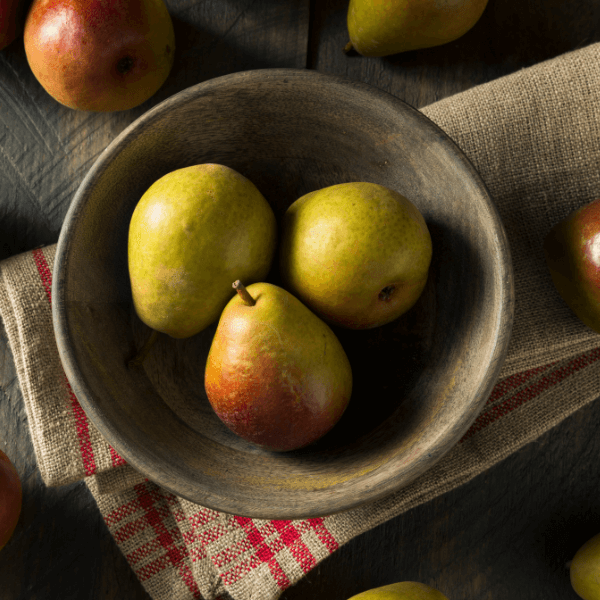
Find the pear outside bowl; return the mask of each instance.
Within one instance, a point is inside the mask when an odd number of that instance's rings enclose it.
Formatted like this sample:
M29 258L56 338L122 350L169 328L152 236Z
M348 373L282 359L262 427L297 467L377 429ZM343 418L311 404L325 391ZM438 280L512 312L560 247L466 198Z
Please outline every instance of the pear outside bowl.
M61 360L74 392L93 425L131 466L172 493L215 510L254 518L285 519L324 516L380 499L406 486L438 462L459 441L480 412L494 384L506 353L513 317L513 276L506 234L486 187L468 160L443 131L415 109L388 94L364 84L307 70L271 69L237 73L210 80L176 94L142 115L109 145L86 175L69 208L58 243L52 290L53 321ZM365 331L335 330L352 363L354 382L351 402L339 423L316 444L294 452L267 452L242 440L227 430L210 408L204 390L204 364L217 323L192 338L176 340L161 335L142 368L128 369L125 363L150 333L133 312L127 267L127 232L133 209L144 191L162 175L179 168L207 161L227 165L250 179L270 202L279 220L292 201L311 190L349 181L369 181L393 188L411 200L423 214L433 238L433 256L427 285L418 303L405 315L387 326ZM279 284L276 265L266 280Z

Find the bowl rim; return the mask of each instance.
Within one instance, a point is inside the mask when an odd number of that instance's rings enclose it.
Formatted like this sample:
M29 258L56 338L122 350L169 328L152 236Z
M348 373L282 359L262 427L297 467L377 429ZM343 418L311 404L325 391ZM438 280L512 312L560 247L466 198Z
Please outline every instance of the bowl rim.
M77 357L69 343L68 315L66 309L64 281L72 231L78 214L84 209L87 192L123 147L127 145L133 132L137 135L163 114L175 107L193 100L196 96L244 79L264 80L268 79L307 78L354 89L394 109L410 113L439 136L446 148L461 165L480 192L492 223L500 255L496 261L501 268L500 277L503 297L498 304L500 308L495 316L493 352L486 371L487 383L479 389L479 395L460 416L452 428L451 442L444 453L421 458L422 467L416 475L399 485L392 478L361 498L338 502L329 509L313 511L300 510L295 506L281 506L273 510L266 508L246 514L236 501L222 496L218 506L202 501L203 505L215 510L254 518L275 519L291 519L324 516L355 508L381 499L406 486L434 466L463 436L481 411L497 379L507 353L514 319L514 275L509 242L497 208L485 183L470 160L452 139L434 122L420 111L399 98L375 86L345 77L302 68L265 68L232 73L207 80L184 89L165 99L138 117L110 142L94 162L78 187L65 216L57 244L51 290L53 325L61 363L74 394L90 421L110 445L136 470L170 492L193 502L200 502L174 486L163 483L146 472L142 461L138 460L135 448L118 438L114 425L95 405L79 366Z

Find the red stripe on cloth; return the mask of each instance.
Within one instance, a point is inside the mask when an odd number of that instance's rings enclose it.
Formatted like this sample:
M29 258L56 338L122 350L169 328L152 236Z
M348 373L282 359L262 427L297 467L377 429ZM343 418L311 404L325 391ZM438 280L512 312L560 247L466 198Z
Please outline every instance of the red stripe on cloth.
M116 451L112 446L109 446L111 458L112 465L113 467L117 467L127 465L127 463Z
M185 558L189 556L186 545L176 543L176 537L181 539L181 535L178 529L172 533L168 531L162 520L160 512L154 505L158 497L158 493L150 493L145 482L134 486L140 506L145 512L145 520L153 529L160 544L165 551L163 557L154 562L154 569L162 570L170 563L176 570L194 598L202 599L198 586L191 570L185 563ZM147 567L138 570L145 576ZM158 571L153 570L149 575L150 577Z
M196 562L207 558L207 553L205 548L202 544L198 545L198 538L193 528L185 528L185 531L180 530L183 539L188 549L189 556L192 562ZM163 497L169 506L171 513L178 524L189 524L188 520L180 505L179 500L175 495L168 492L163 492Z
M63 378L68 392L70 405L74 415L76 429L84 471L87 476L93 475L96 471L96 464L89 431L89 422L74 393L67 378L63 372ZM33 258L43 285L49 302L51 303L52 274L44 255L42 249L36 249L32 251Z
M164 554L159 557L149 562L142 566L138 567L131 565L140 581L145 581L156 575L165 569L169 569L172 564L168 554ZM195 585L195 582L190 568L184 565L181 571L182 578L188 587ZM182 544L176 549L181 552L185 552L185 545ZM194 598L202 599L202 595L193 595Z
M557 363L553 362L546 365L518 373L508 377L497 383L493 389L486 403L489 404L494 402L499 399L513 389L521 386L534 376L540 374Z
M147 558L158 551L161 546L160 539L155 538L138 546L131 552L126 554L126 557L131 566ZM174 538L179 537L175 528L169 532ZM181 541L185 543L185 539Z
M145 513L140 516L135 517L144 509L138 504L137 504L133 519L121 526L111 528L112 534L114 538L119 544L123 544L130 540L141 533L150 526ZM163 506L159 506L156 510L160 519L168 519L171 513L170 508ZM176 533L180 533L179 528ZM126 503L129 505L132 503ZM185 538L181 538L185 541Z
M119 507L108 513L104 516L104 520L108 526L113 528L123 519L133 515L140 510L140 506L139 499L137 498L119 506ZM166 514L168 514L168 509L165 509Z
M51 301L52 273L43 253L42 249L34 249L32 253L34 260L48 299L50 303Z
M63 380L68 391L70 404L75 420L76 431L79 443L81 456L84 469L86 476L90 476L96 473L96 467L95 458L90 435L88 419L73 391L67 378L63 372Z
M236 516L234 518L246 533L247 538L255 549L255 556L259 562L248 564L249 571L255 568L261 563L267 563L273 577L278 586L282 591L286 589L290 586L290 582L287 576L277 561L274 553L265 542L263 537L251 518Z
M207 558L208 554L207 547L210 543L217 540L228 532L227 528L219 521L215 527L206 528L209 522L219 519L220 514L212 509L202 508L200 511L187 517L187 521L191 528L191 532L187 534L189 540L188 545L191 546L190 555L192 562L195 562ZM182 510L178 510L179 514L174 513L177 520L183 522L186 518ZM215 565L216 561L214 556L210 558Z
M224 570L230 564L234 563L238 558L254 548L253 544L246 535L243 539L237 540L223 550L215 553L211 556L211 560L214 566L219 570ZM219 539L230 531L225 527L219 526L206 531L197 533L197 538L202 544L206 546L212 542ZM247 571L251 570L257 566L260 561L254 553L251 558L245 560L241 563ZM280 541L276 540L269 547L273 555L285 546ZM250 562L253 566L249 567Z
M240 578L254 570L261 565L263 561L258 558L256 554L253 554L250 559L236 565L228 571L220 571L220 576L222 581L225 586L231 585L237 582Z
M139 506L137 500L126 503L120 506L116 509L106 514L104 520L108 527L114 527L118 522L134 513Z
M322 518L312 518L307 520L309 524L313 529L317 536L326 547L330 551L328 552L332 553L337 550L339 546L333 535L329 531L325 525Z
M281 590L284 590L290 587L290 582L287 576L275 558L273 558L268 563L272 574L275 581Z
M304 573L308 573L316 564L316 561L310 550L303 541L299 532L294 526L290 520L273 520L272 523L278 532L283 542L302 569Z
M144 531L149 525L145 515L136 518L113 530L113 536L118 543L122 544ZM163 510L164 514L162 516L167 519L168 517L169 510ZM137 510L139 511L140 507L138 506Z
M196 546L192 546L189 550L190 557L193 563L207 558L207 554L204 548ZM188 547L192 545L194 541L193 539L187 539L184 535L184 538Z
M205 547L227 534L229 530L224 524L220 523L215 526L207 529L195 530L195 538ZM228 548L224 552L229 557L233 554L232 549ZM220 553L212 557L214 562L217 558L217 557L224 553ZM231 562L231 558L225 558L224 563Z
M552 371L547 375L543 377L530 386L523 389L500 404L485 412L478 417L470 428L460 441L460 443L512 411L538 396L543 392L564 381L567 377L588 366L600 359L600 347L576 357L570 361L564 366L556 370ZM551 366L557 363L551 363Z
M191 526L195 528L199 527L203 527L207 525L210 521L217 519L219 517L219 513L211 509L206 508L202 508L201 510L194 514L189 517L189 521Z

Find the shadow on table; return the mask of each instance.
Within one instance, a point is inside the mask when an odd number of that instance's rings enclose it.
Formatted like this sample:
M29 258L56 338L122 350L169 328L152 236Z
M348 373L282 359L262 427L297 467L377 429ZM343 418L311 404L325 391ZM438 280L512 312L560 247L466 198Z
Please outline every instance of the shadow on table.
M378 58L366 58L357 54L347 55L342 50L348 40L347 23L348 0L321 0L311 18L311 32L308 53L308 67L371 83L399 97L417 108L447 96L581 47L600 41L600 4L595 0L583 0L568 3L561 0L490 0L482 16L472 29L459 39L439 46Z

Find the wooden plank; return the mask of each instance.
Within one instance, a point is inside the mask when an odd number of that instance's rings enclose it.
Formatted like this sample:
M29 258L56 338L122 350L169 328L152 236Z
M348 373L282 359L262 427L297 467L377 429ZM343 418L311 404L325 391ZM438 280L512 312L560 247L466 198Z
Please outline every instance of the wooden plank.
M303 68L306 64L309 16L309 0L242 0L235 2L216 0L170 0L168 4L176 31L175 65L166 83L155 96L139 107L119 113L104 114L73 111L55 102L37 82L28 67L22 40L18 39L0 54L0 259L58 240L61 225L74 193L96 158L113 139L139 115L174 93L210 78L241 70L276 67ZM24 494L22 514L13 538L0 554L0 597L4 600L40 598L122 598L148 600L148 596L110 535L90 493L82 482L59 488L48 488L43 485L36 462L11 352L3 329L0 333L0 446L15 463L22 480Z

